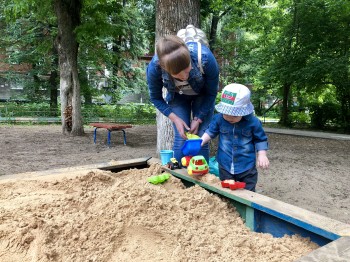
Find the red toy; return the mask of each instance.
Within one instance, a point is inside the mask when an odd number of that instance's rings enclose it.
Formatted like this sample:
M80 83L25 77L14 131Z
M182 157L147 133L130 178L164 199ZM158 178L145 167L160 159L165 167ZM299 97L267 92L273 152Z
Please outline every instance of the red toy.
M189 164L192 157L193 156L184 156L183 158L182 156L181 163L183 167L187 167Z
M231 183L223 181L221 181L221 184L223 188L230 188L232 190L239 189L243 188L241 189L245 188L246 184L245 182L237 182Z

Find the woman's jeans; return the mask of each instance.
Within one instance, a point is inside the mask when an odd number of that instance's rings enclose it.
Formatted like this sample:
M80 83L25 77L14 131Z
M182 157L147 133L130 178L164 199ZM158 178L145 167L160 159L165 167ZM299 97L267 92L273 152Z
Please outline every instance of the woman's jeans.
M173 112L179 117L190 127L191 119L198 114L200 110L204 96L205 95L196 95L192 96L186 95L182 95L175 93L174 99L168 103L171 107ZM185 141L180 135L175 125L173 123L174 133L174 143L173 147L174 153L174 157L180 162L182 157L184 156L181 149ZM205 119L201 119L203 122L200 124L197 135L201 137L209 125L213 115L213 111L207 115ZM209 164L209 145L208 143L202 147L200 151L197 155L203 155ZM214 110L214 103L212 107ZM187 130L184 131L187 132Z

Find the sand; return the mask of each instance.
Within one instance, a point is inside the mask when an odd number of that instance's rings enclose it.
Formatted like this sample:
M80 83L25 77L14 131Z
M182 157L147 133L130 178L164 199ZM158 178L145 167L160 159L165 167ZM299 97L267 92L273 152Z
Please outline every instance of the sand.
M27 261L188 261L274 261L278 262L293 261L319 247L307 239L296 236L286 236L282 238L274 238L269 234L250 232L232 205L198 186L186 188L179 179L172 177L163 184L154 185L147 182L147 177L161 173L160 164L152 164L150 168L127 170L115 174L108 171L94 170L77 173L48 175L24 180L0 179L0 260L4 262Z
M185 188L175 176L162 185L150 185L145 178L160 172L159 167L115 173L98 170L80 173L70 172L60 175L55 174L25 180L17 173L48 170L143 157L156 157L156 126L136 126L126 130L128 144L124 147L122 132L112 132L112 144L110 148L106 146L107 132L99 128L97 134L97 144L93 144L93 128L85 127L86 135L81 137L62 136L60 126L0 126L0 261L189 261L292 261L316 248L315 244L297 236L272 239L272 235L250 232L231 205L197 186ZM262 194L346 223L350 223L349 178L350 170L349 141L343 141L272 134L268 134L270 147L268 154L271 163L270 170L259 170L258 192Z
M259 178L257 189L259 193L340 221L350 224L350 178L350 156L349 152L350 141L345 141L275 134L268 134L270 148L268 155L271 163L269 170L259 170ZM60 126L0 126L0 175L9 175L26 172L61 168L107 162L111 160L123 160L144 157L159 157L156 153L156 126L150 125L134 127L126 130L127 143L124 147L122 132L112 132L111 138L112 144L111 148L106 147L107 131L100 128L97 132L97 144L93 144L93 128L85 127L86 136L80 137L62 136ZM212 151L214 154L215 146Z

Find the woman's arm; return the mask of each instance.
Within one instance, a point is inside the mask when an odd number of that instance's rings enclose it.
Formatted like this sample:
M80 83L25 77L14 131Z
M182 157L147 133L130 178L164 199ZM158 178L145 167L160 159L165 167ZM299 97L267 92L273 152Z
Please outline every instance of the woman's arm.
M163 98L163 92L162 94L163 84L162 75L162 71L157 61L159 61L154 56L152 60L147 69L147 80L149 91L150 96L150 100L158 110L172 121L175 125L179 133L182 138L187 139L185 132L190 129L185 122L174 113L172 111L171 107L167 104Z
M154 56L151 61L147 68L146 74L147 76L147 81L151 103L163 114L168 117L172 111L171 109L165 101L163 97L162 88L163 88L162 71L158 63L158 59L157 56Z

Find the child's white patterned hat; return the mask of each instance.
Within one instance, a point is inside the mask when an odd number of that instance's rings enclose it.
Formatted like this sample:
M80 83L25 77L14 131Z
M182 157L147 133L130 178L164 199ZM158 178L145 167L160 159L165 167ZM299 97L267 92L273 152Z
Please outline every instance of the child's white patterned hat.
M251 93L249 89L245 86L241 84L230 84L226 86L222 91L221 98L221 102L215 106L216 110L221 113L232 116L244 116L253 113L254 107L250 101L250 97Z

